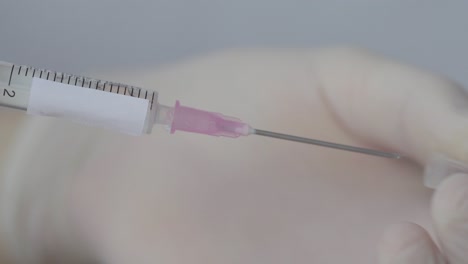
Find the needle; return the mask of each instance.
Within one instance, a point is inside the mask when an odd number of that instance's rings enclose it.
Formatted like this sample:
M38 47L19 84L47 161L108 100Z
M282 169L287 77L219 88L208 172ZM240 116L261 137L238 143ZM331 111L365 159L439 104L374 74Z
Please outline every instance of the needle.
M299 142L309 144L317 145L325 147L338 149L347 151L356 152L364 154L371 155L388 158L397 159L403 158L400 154L396 153L385 152L381 151L363 148L334 143L328 142L307 138L273 132L264 130L254 129L252 134L276 138L286 140Z

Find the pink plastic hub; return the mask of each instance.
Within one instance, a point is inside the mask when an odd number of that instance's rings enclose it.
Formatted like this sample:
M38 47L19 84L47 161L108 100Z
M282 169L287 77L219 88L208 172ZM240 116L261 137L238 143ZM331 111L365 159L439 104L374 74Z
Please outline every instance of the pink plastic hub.
M223 116L222 114L205 111L187 107L181 106L178 100L176 103L174 110L173 122L171 128L171 134L178 130L183 131L203 134L215 136L236 137L249 135L251 128L240 120L235 118Z

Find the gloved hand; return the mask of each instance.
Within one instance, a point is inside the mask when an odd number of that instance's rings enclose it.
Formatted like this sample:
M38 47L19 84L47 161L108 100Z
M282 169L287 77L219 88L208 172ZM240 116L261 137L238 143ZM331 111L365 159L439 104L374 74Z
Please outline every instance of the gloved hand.
M422 185L421 170L433 152L442 152L453 158L468 162L465 143L468 138L467 99L460 86L442 77L362 50L338 48L315 51L239 51L225 52L169 66L163 69L108 74L100 77L159 90L162 104L171 104L177 98L185 105L239 117L258 128L347 144L400 152L408 156L411 161L385 159L313 146L252 136L235 140L180 133L170 135L156 128L151 136L137 138L111 133L101 133L93 151L85 159L85 163L75 175L59 175L68 179L71 191L64 194L65 213L71 221L66 224L75 235L67 238L87 245L89 254L105 263L301 263L376 263L376 245L385 229L393 223L410 222L391 227L383 236L379 255L380 263L444 263L442 254L453 264L468 262L468 213L467 208L468 176L457 175L444 182L437 190L430 210L432 191ZM35 236L47 238L48 252L54 252L54 245L64 245L64 238L54 230L53 220L36 225L47 231ZM60 133L70 135L68 140L77 143L72 131L64 128ZM65 142L54 151L58 159L63 156ZM441 250L431 240L439 238Z
M387 264L391 264L396 263L400 264L437 263L467 263L468 259L468 246L467 212L466 208L468 185L468 175L459 173L452 176L443 182L436 192L433 200L432 209L433 219L437 235L437 239L440 241L441 249L438 248L428 233L420 226L414 223L404 223L394 225L387 229L380 246L380 263Z

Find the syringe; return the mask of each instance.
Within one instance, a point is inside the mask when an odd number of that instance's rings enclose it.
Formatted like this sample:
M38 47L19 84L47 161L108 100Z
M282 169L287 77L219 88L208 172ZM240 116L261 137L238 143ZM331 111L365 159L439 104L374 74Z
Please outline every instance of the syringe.
M124 84L106 81L55 71L40 69L29 66L0 62L0 106L23 110L32 115L36 115L63 118L85 124L107 128L134 135L150 134L154 125L159 124L169 126L171 133L182 131L235 138L254 134L326 147L395 159L401 158L400 154L328 142L256 129L236 118L225 116L221 114L183 106L177 101L174 107L158 104L158 95L156 91L145 90L141 88Z

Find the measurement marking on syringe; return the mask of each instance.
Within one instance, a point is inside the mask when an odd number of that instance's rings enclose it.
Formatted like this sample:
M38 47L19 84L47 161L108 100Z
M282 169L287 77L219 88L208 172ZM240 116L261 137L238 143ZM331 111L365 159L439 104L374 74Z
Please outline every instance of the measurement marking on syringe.
M54 83L56 81L57 73L55 71L54 76Z
M35 76L36 69L33 69L33 73L32 77L36 77Z
M43 69L42 71L41 69L39 78L42 78L43 73Z
M8 86L11 86L11 81L14 69L15 65L12 65L12 69L11 70L9 79Z
M117 92L118 94L120 90L120 85L118 85Z
M18 70L18 76L20 74L22 66L20 66Z
M46 80L49 80L50 72L48 72L47 75Z
M28 74L29 68L29 66L26 70L25 76L29 75Z
M71 79L71 75L69 75L67 84L70 84Z
M153 106L154 98L155 94L154 90L153 92L151 101L150 110L152 110Z
M77 83L78 79L79 78L75 77L75 86L77 86Z
M147 99L148 91L145 91L145 99Z

